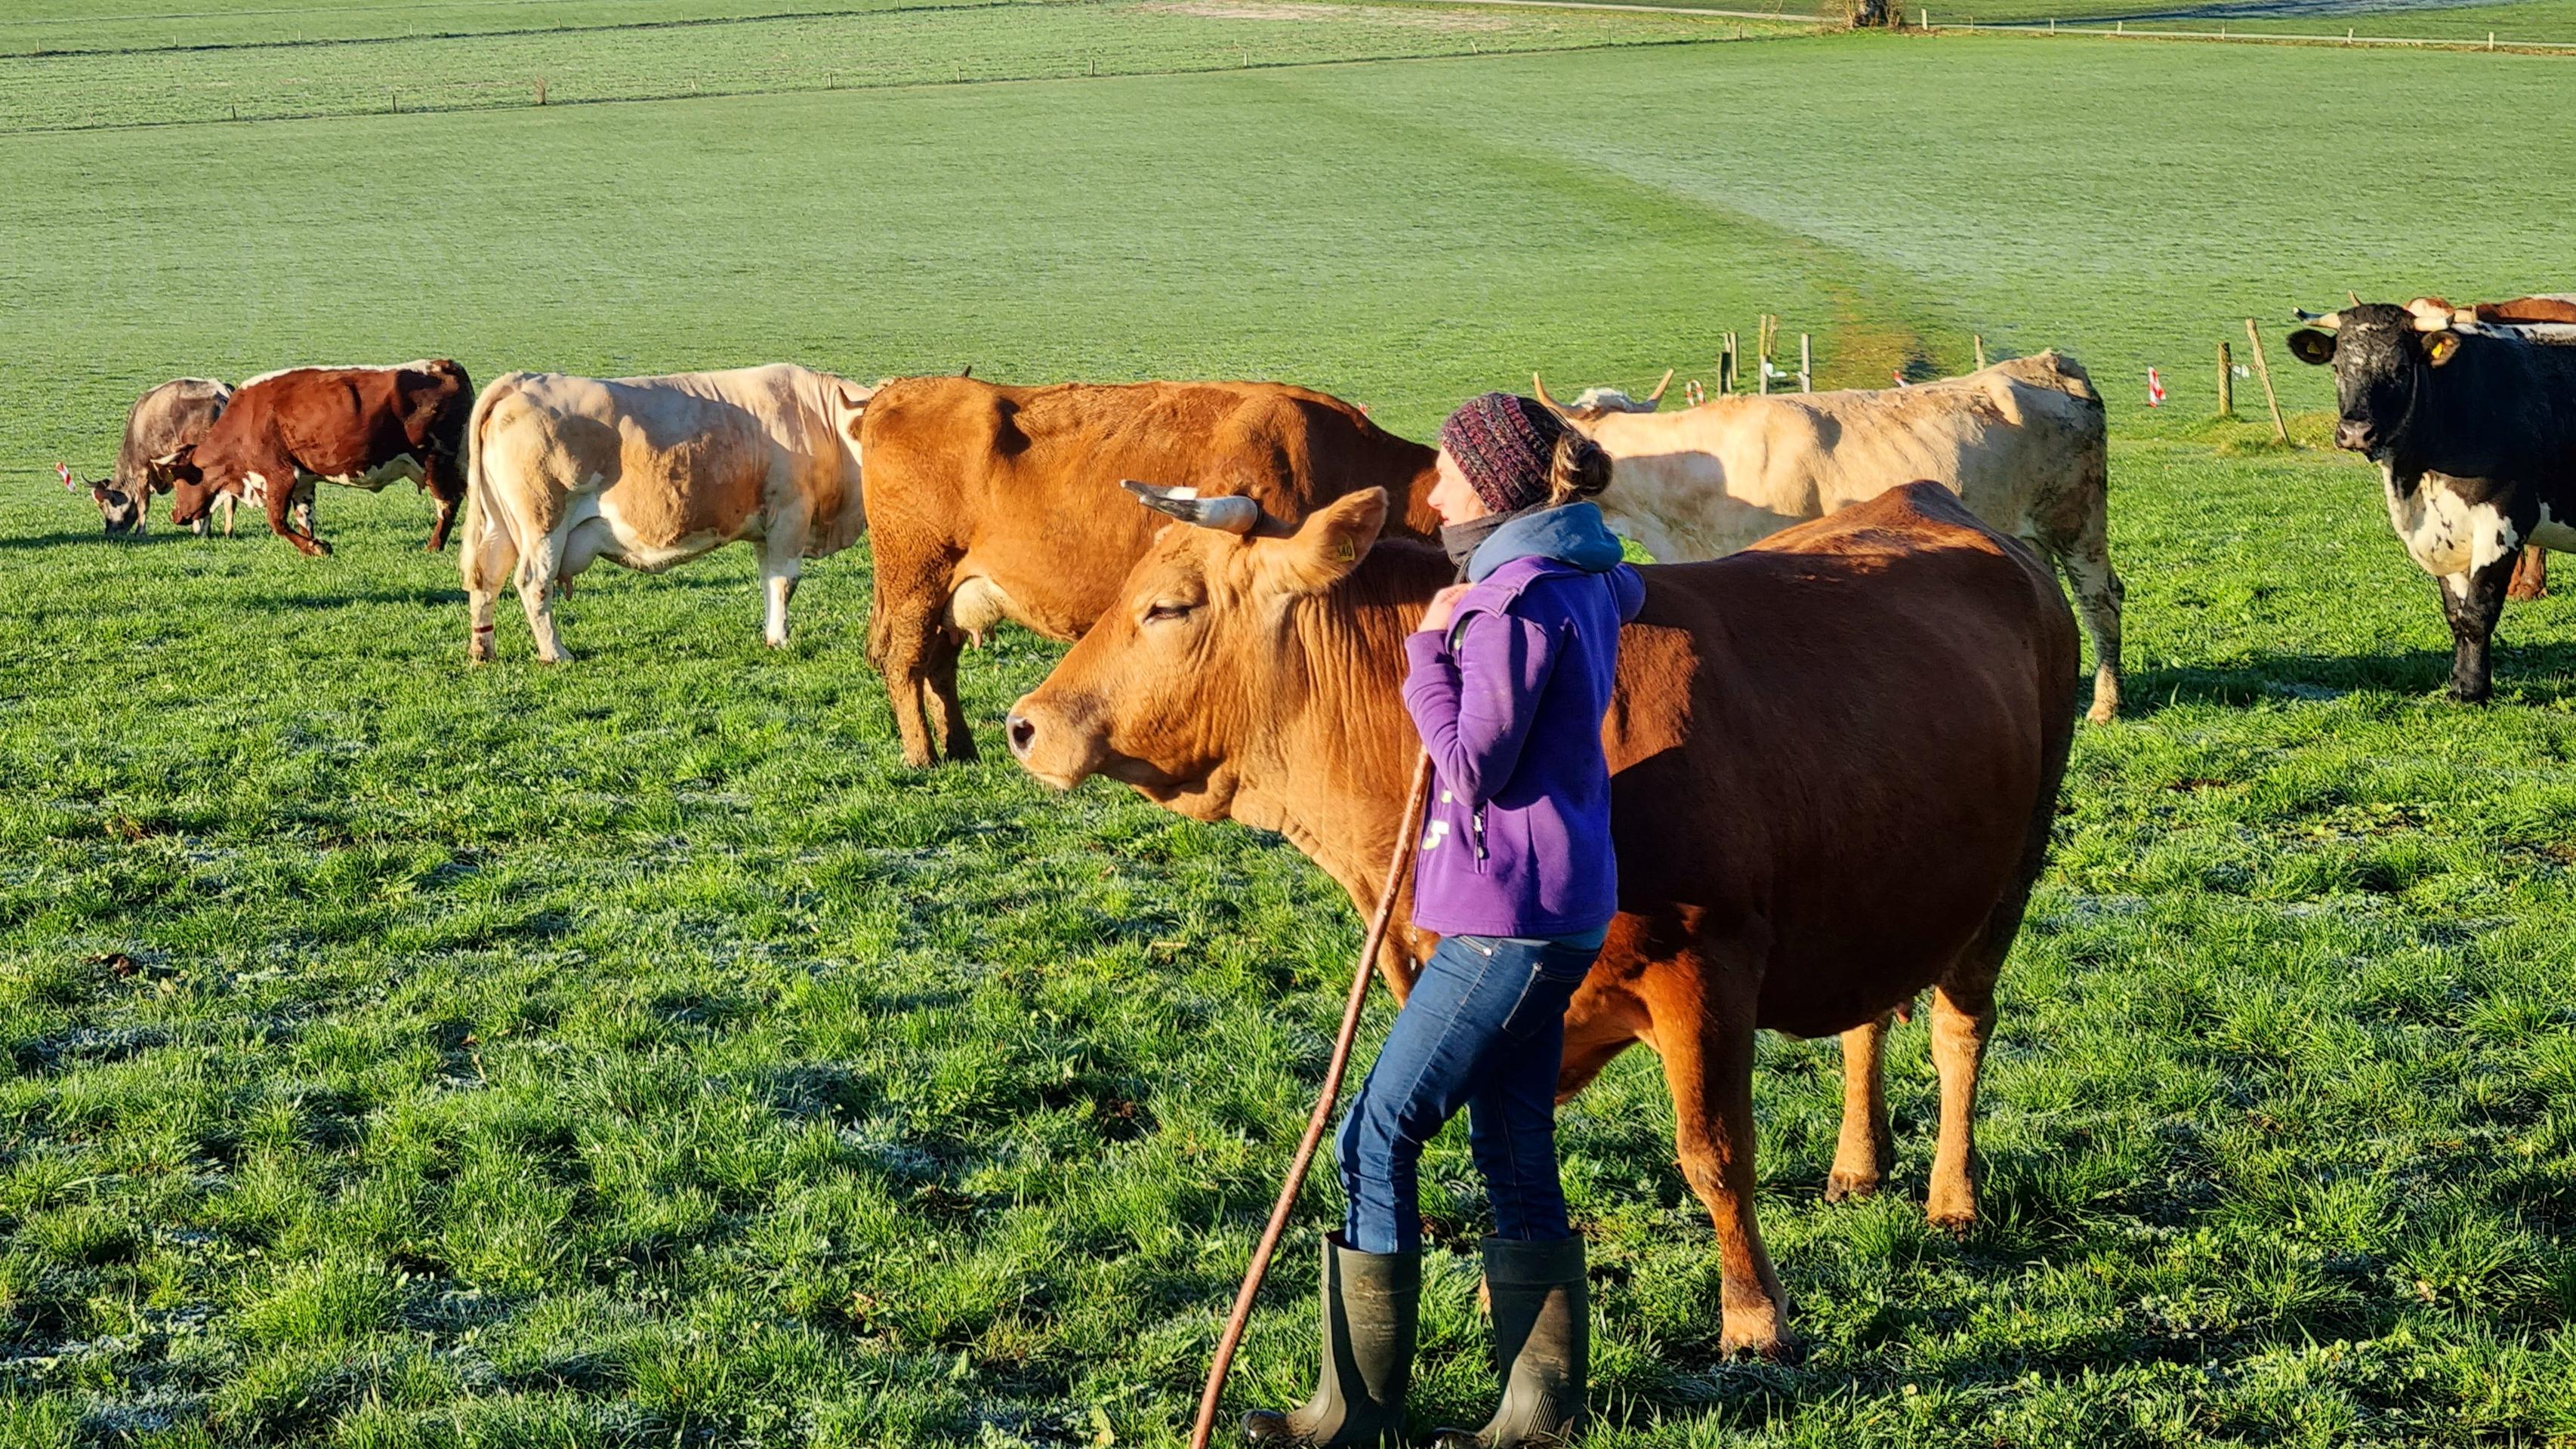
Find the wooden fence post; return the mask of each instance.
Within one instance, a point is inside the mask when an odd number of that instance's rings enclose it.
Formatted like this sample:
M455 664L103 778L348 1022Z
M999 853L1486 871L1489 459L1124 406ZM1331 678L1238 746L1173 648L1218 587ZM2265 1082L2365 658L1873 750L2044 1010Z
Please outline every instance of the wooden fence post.
M2280 408L2258 329L2254 320L2250 317L2245 320L2256 371L2262 383L2278 439L2285 444L2290 441Z
M542 107L547 104L548 81L544 75L534 77L533 86L534 105Z
M1799 377L1801 393L1812 392L1812 354L1810 334L1801 332L1801 366Z
M1972 339L1976 369L1982 371L1989 365L1984 347L1981 334L1972 334Z
M2233 364L2230 344L2222 338L2217 345L2217 416L2221 418L2234 418L2232 379Z
M1757 319L1757 393L1767 396L1772 368L1770 359L1773 336L1773 320L1769 314L1760 314Z
M1724 334L1719 371L1719 391L1721 395L1732 395L1738 373L1738 334L1731 329Z

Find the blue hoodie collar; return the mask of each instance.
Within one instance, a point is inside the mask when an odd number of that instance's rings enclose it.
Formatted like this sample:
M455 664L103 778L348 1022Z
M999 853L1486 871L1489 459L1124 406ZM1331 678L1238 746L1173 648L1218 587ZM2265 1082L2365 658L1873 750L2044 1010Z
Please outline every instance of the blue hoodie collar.
M1624 555L1618 538L1610 532L1596 504L1586 501L1520 515L1501 525L1475 549L1467 565L1467 579L1479 583L1508 563L1527 557L1545 557L1590 574L1602 574L1619 565Z

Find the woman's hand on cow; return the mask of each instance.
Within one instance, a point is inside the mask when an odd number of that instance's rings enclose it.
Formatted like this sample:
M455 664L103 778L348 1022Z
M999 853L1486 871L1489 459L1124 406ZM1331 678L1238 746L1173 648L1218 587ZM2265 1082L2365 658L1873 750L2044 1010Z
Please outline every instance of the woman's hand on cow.
M1472 585L1461 583L1445 587L1433 596L1417 628L1423 631L1438 631L1447 627L1457 600L1468 592Z

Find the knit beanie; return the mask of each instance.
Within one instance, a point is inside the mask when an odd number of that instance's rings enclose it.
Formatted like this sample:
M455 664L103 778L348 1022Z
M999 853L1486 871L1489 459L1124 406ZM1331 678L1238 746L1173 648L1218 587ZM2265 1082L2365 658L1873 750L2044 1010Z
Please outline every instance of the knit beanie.
M1554 413L1535 400L1492 391L1466 402L1443 423L1439 433L1440 446L1450 453L1482 501L1494 515L1515 513L1543 502L1549 495L1555 447L1568 428Z

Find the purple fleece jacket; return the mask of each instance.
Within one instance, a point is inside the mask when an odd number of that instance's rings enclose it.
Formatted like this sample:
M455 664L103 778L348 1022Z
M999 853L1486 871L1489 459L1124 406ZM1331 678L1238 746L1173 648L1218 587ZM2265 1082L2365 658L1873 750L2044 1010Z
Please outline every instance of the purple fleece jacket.
M1434 764L1435 779L1416 862L1414 921L1436 933L1531 937L1577 935L1603 929L1615 913L1616 876L1610 829L1609 774L1599 734L1612 689L1620 625L1638 613L1644 581L1624 563L1589 568L1551 556L1514 557L1485 575L1458 602L1449 631L1415 631L1405 642L1410 667L1402 695Z

